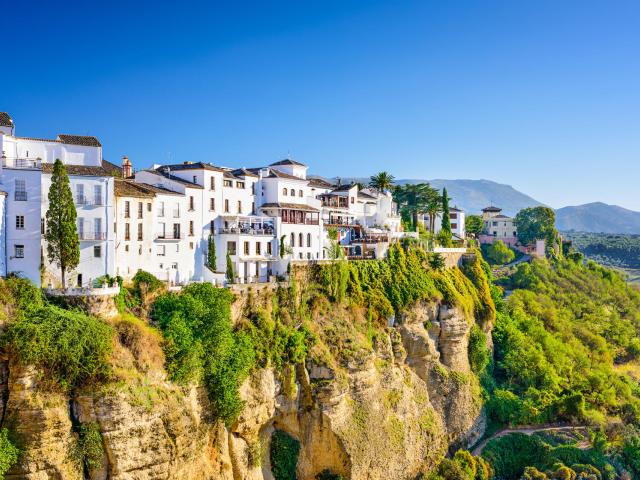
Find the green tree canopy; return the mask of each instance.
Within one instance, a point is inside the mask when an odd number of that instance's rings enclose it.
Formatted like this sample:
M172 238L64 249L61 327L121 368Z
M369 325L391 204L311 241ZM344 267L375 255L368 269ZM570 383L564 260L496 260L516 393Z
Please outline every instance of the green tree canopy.
M441 234L440 236L443 244L443 246L447 247L451 246L452 236L450 217L449 199L446 188L443 188L442 199L441 201L442 205L442 209Z
M427 183L422 183L418 184L409 184L402 186L397 186L394 191L394 199L400 207L400 212L405 219L410 219L414 230L417 226L419 217L427 212L431 216L431 209L433 203L438 201L439 195L437 190L432 187Z
M382 171L375 175L370 177L370 181L369 186L375 189L379 192L386 190L390 190L393 186L394 181L395 177L386 171Z
M47 243L47 252L49 261L55 264L60 268L62 285L66 288L66 273L74 269L79 264L80 252L76 220L77 214L66 169L61 161L57 159L54 165L48 197L49 206L46 215L46 226L45 239Z
M502 240L498 240L492 244L487 247L485 254L487 260L492 264L500 265L504 264L509 263L515 259L515 254Z
M539 239L545 239L549 247L553 244L557 236L557 232L555 228L555 213L551 208L542 206L526 208L517 213L515 218L515 222L517 229L518 240L525 245L529 245Z
M482 217L478 215L467 215L465 223L465 228L468 233L476 235L480 235L482 232L484 227Z

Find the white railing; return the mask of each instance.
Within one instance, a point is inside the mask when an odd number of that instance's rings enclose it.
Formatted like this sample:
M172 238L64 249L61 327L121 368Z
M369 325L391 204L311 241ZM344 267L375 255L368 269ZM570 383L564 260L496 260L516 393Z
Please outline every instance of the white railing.
M40 158L35 159L25 158L8 158L4 157L2 160L2 166L6 168L27 169L40 169L42 162Z
M80 240L87 241L94 241L105 240L106 238L106 232L99 232L85 231L81 231L83 232L78 232L78 236Z

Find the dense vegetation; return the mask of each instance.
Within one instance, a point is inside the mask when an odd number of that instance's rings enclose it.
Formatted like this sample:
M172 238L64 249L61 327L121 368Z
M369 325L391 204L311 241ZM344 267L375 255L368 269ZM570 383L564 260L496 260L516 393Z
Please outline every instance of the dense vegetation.
M586 257L604 265L618 268L640 270L640 235L605 234L601 233L567 232L563 232L563 236L566 240L570 240L578 251L582 252Z
M300 444L297 440L281 430L275 430L271 437L270 450L270 456L271 470L275 480L296 480L296 469L300 448Z

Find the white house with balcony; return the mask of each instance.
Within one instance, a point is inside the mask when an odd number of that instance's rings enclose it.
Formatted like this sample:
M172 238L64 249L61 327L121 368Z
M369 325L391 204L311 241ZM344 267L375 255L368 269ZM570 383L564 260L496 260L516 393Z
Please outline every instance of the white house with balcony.
M93 136L59 135L54 139L44 139L16 136L13 121L7 113L0 113L0 150L2 154L2 166L0 172L0 190L6 192L4 224L3 228L6 241L4 274L15 272L28 278L38 285L42 283L59 286L60 273L57 267L48 263L43 235L46 228L45 219L48 208L48 194L54 162L59 158L65 165L76 205L80 243L80 263L69 277L69 286L91 286L98 277L114 274L115 258L113 225L113 178L103 166L101 143Z

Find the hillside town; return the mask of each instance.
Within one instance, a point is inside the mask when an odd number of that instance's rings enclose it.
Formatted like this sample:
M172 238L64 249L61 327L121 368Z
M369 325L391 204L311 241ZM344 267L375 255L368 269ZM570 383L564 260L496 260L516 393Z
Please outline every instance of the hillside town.
M309 167L289 157L266 166L230 168L199 162L154 164L151 168L135 171L126 155L118 166L103 159L102 146L97 137L61 134L54 139L17 136L15 123L8 113L0 113L0 146L2 165L0 172L1 220L4 224L0 230L0 271L3 276L14 273L27 278L38 286L60 288L59 268L49 262L45 240L46 222L54 163L58 158L64 164L77 214L77 234L80 246L80 259L64 287L93 287L99 279L114 277L130 279L141 269L172 285L183 285L193 281L211 282L217 285L274 281L287 273L290 263L330 260L331 242L337 242L345 258L353 260L383 258L391 243L403 238L417 238L417 232L404 229L398 206L389 188L376 188L355 183L340 184L309 175ZM500 240L513 248L518 243L514 219L502 215L499 207L490 206L483 210L483 230L477 240L485 244ZM453 206L448 209L449 227L455 246L466 247L465 212ZM443 228L443 211L438 211L431 218L425 213L420 222L437 235Z

